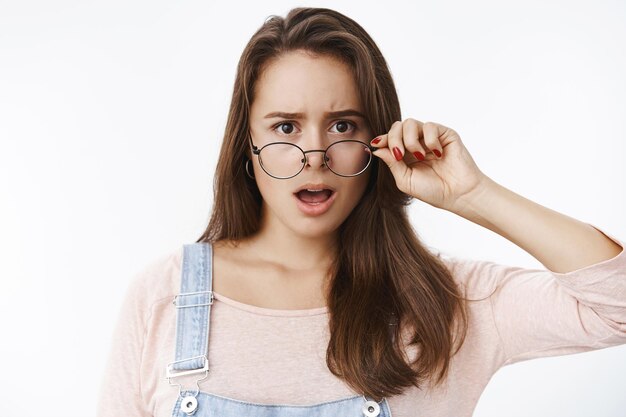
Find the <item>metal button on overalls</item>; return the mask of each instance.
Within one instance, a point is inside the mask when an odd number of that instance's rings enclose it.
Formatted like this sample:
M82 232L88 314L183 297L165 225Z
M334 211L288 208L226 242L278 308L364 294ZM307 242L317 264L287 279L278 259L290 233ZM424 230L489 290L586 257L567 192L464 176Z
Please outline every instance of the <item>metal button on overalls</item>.
M197 408L198 403L195 397L196 396L188 395L182 399L181 406L181 410L186 413L184 414L190 415L194 414Z
M377 402L370 400L365 402L362 409L363 413L366 417L377 417L380 413L380 407Z

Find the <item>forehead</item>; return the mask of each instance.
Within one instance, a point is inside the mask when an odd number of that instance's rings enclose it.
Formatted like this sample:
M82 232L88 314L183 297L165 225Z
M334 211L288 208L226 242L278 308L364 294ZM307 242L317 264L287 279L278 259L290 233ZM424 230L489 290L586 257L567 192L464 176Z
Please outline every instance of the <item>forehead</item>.
M358 90L353 75L349 66L335 58L324 55L313 56L301 51L294 51L282 55L265 66L255 86L255 96L252 108L252 113L259 113L269 111L278 111L316 113L322 114L327 111L348 108L354 108L361 111Z

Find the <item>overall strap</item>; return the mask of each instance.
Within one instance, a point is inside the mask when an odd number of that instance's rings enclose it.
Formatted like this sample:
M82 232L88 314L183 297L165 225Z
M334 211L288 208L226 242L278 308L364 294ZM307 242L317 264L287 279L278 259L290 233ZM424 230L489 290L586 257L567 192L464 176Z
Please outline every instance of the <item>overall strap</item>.
M193 373L208 370L208 342L210 315L210 308L213 301L212 284L212 244L200 242L201 243L183 244L183 255L180 293L176 295L173 302L177 310L175 353L175 361L168 365L168 372L179 371L178 375Z

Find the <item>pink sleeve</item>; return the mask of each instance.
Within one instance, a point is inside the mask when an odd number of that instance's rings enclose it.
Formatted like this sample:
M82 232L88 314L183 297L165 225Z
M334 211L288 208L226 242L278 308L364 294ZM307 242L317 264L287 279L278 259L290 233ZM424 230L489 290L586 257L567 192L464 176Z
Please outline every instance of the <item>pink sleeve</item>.
M110 349L100 387L96 417L117 417L125 415L140 417L152 417L151 413L141 391L140 374L144 337L149 309L147 298L148 291L142 278L145 271L134 277L128 287L118 314L115 327L110 340Z
M499 335L503 353L501 366L540 357L570 354L626 344L626 254L623 241L592 225L621 246L623 250L615 257L566 273L558 273L545 269L530 269L478 260L459 260L463 273L470 273L470 281L479 282L490 290L496 290L490 298L494 325Z

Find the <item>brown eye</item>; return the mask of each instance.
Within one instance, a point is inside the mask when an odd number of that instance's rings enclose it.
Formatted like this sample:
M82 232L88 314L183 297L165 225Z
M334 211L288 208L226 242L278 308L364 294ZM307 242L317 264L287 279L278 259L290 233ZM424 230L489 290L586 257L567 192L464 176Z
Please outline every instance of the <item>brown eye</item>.
M281 133L288 134L292 133L293 131L293 124L290 122L282 122L274 126L274 129L279 128L280 128ZM284 126L290 126L289 128L285 129Z
M342 120L337 122L336 122L334 126L336 126L338 130L338 133L347 133L351 127L354 131L357 127L355 123L346 120Z

